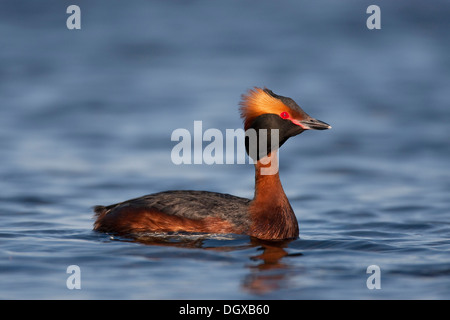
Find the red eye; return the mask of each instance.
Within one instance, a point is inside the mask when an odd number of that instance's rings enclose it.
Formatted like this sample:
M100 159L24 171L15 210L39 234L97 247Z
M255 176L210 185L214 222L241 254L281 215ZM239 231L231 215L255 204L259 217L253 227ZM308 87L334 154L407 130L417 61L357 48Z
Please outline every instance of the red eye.
M282 112L280 115L281 118L286 119L290 117L288 112Z

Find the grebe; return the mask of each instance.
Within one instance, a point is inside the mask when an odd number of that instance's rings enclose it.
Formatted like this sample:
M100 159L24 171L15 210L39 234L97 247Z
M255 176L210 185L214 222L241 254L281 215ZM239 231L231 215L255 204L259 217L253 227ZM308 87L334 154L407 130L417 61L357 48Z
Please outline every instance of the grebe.
M96 219L93 230L122 235L130 235L148 232L185 232L245 234L259 239L270 240L295 239L299 237L299 231L297 219L282 187L277 169L273 174L264 174L263 170L277 167L277 159L276 150L272 150L268 142L271 130L278 129L278 148L289 138L309 129L322 130L332 128L327 123L309 117L291 98L278 95L266 88L253 88L243 95L240 104L240 110L245 130L255 129L258 141L260 129L266 129L268 150L257 150L255 168L255 192L252 200L231 195L205 191L178 190L162 192L148 195L111 205L94 207ZM249 154L249 142L246 138L246 149Z

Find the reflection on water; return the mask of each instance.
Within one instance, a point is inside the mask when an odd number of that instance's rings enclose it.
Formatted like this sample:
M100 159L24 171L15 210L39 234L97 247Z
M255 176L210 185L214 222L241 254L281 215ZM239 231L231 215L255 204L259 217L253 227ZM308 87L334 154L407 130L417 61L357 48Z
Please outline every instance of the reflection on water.
M301 253L292 253L288 254L285 249L291 241L280 241L274 242L268 241L264 241L257 239L252 239L251 241L254 246L261 246L257 249L262 252L258 255L250 257L253 260L259 262L256 266L249 267L250 273L245 279L243 283L243 289L253 294L265 294L283 288L283 284L288 282L290 273L285 270L289 268L289 265L283 262L282 259L287 256L294 257L301 256Z
M178 232L174 233L147 233L134 236L130 238L122 237L115 237L111 236L111 240L135 242L151 246L163 246L183 248L200 249L208 251L229 252L254 248L257 250L258 254L249 256L249 260L256 263L245 264L248 270L248 274L243 277L242 284L242 289L247 292L258 295L262 294L266 294L279 289L289 280L289 272L284 272L284 269L288 269L290 266L282 261L284 257L299 257L303 253L288 253L285 249L292 240L276 241L261 240L256 238L250 237L248 242L237 245L230 245L210 246L207 242L212 240L217 241L227 241L232 240L237 235L203 234L201 233L197 234ZM237 236L244 238L248 237Z

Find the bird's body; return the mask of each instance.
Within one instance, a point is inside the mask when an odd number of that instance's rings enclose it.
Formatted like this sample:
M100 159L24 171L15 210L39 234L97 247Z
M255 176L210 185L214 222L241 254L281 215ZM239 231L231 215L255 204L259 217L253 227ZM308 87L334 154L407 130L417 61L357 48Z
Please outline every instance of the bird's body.
M249 229L250 221L246 215L250 200L226 194L205 191L185 190L173 190L152 194L109 206L98 206L94 208L99 218L95 228L103 231L124 234L129 234L141 231L160 231L164 232L175 231L221 233L244 233Z
M297 219L285 194L279 178L276 151L288 138L309 129L329 129L329 125L308 116L292 99L276 95L271 90L255 88L245 96L241 105L241 114L244 119L245 130L254 129L254 130L267 129L269 133L276 129L279 140L275 147L267 142L267 149L261 147L259 142L262 138L259 134L255 148L247 140L246 145L248 153L255 155L255 194L253 200L226 194L204 191L182 190L161 192L107 206L96 206L94 209L96 213L95 230L109 233L130 235L143 232L193 232L246 234L257 238L275 240L297 238L299 234Z

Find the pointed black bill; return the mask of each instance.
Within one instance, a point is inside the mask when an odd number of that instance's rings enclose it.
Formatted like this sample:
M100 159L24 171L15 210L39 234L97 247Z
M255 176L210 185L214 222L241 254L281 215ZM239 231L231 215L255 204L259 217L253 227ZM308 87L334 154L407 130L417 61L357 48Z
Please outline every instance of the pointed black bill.
M300 125L306 130L322 130L331 129L332 127L328 124L322 121L312 118L309 119L301 121L299 121Z

